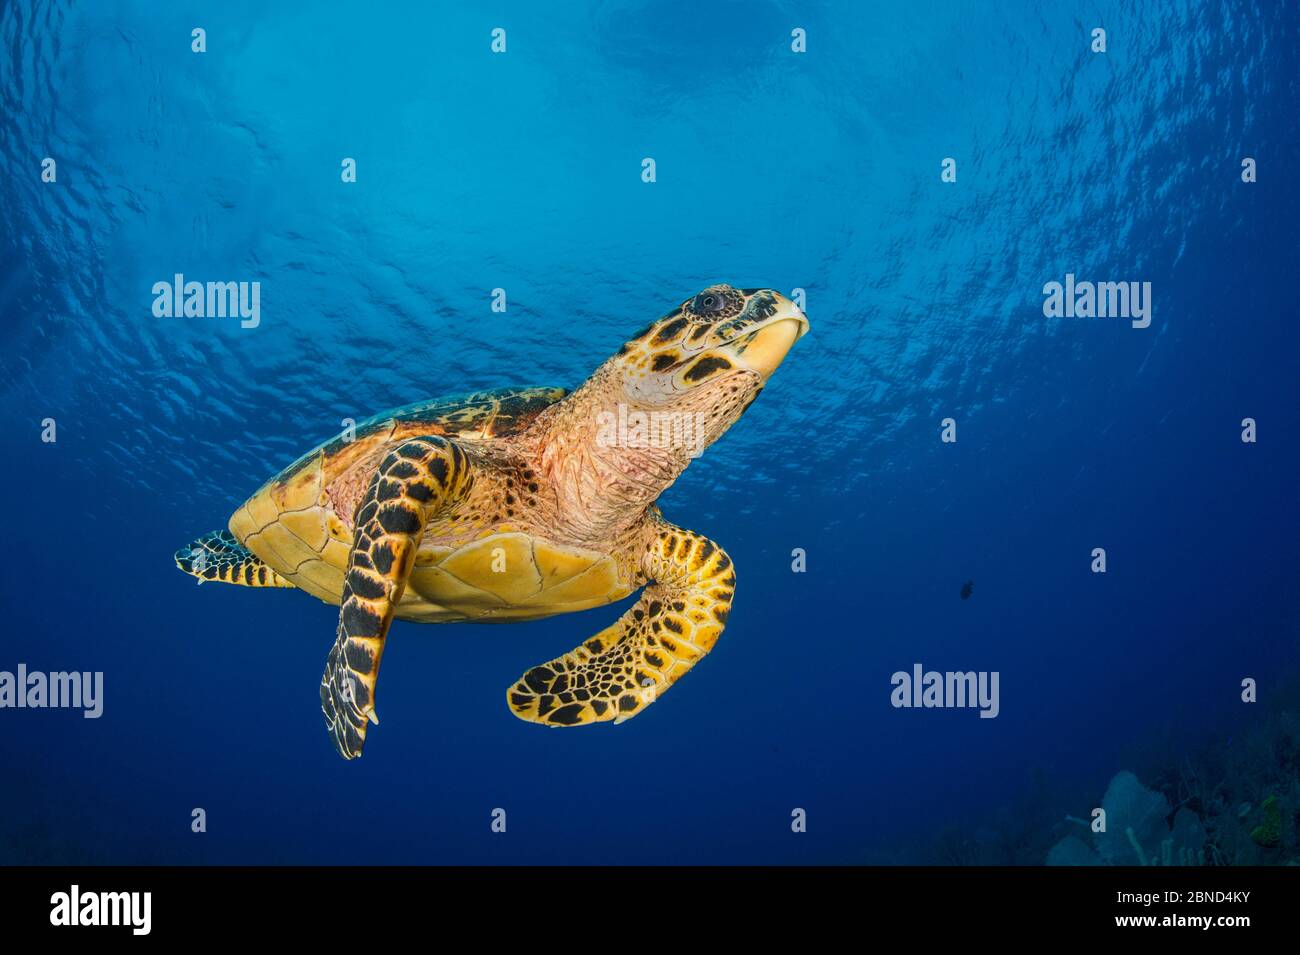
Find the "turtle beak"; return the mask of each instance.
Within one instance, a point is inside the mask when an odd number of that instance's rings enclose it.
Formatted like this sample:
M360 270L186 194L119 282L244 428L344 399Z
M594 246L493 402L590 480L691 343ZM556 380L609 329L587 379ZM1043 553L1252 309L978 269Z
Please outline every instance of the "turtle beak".
M725 346L739 366L756 372L765 383L781 363L795 342L809 330L809 322L800 309L789 299L777 292L772 292L774 311L754 329L747 331Z

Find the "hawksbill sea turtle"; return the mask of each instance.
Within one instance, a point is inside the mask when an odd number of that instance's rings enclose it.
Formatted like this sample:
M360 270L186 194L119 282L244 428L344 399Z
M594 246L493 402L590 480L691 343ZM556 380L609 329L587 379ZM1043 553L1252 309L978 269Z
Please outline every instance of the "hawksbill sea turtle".
M332 741L343 758L359 757L375 712L375 687L386 636L394 617L425 623L523 621L592 608L644 591L618 621L562 656L528 670L507 692L508 706L521 719L555 727L630 718L655 700L712 649L727 621L737 579L729 555L707 537L669 524L654 502L697 455L730 427L750 405L809 323L798 307L777 291L715 285L690 298L626 343L579 388L518 388L432 400L382 413L312 450L267 482L233 513L228 528L199 538L174 555L180 569L199 578L254 587L297 588L340 608L337 632L320 685L321 704Z

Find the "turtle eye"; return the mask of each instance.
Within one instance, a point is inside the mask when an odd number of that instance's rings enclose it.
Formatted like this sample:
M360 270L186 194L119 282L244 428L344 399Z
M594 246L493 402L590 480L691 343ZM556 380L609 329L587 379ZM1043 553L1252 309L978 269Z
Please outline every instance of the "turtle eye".
M705 291L696 296L691 305L691 311L698 315L712 315L720 312L726 307L726 298L722 294L710 291Z

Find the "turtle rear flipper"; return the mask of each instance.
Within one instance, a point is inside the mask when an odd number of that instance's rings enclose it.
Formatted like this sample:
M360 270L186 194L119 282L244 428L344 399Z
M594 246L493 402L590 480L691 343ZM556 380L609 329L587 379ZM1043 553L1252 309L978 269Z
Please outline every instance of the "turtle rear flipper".
M177 551L174 556L177 566L186 573L198 578L199 582L216 581L252 587L269 587L294 588L293 584L279 575L260 559L244 547L227 530L217 530L203 536Z

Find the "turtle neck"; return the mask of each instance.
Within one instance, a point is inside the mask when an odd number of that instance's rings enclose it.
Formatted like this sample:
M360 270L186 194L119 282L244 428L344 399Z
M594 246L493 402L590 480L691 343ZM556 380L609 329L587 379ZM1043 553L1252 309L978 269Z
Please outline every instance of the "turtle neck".
M692 458L686 448L628 440L620 425L636 412L649 415L650 409L632 407L613 359L605 363L584 385L542 414L532 428L534 443L531 453L537 468L554 490L558 504L557 523L572 539L592 544L607 542L641 521L647 510L684 470Z

